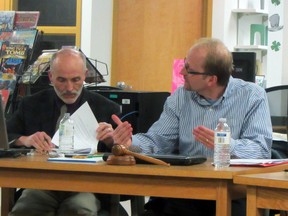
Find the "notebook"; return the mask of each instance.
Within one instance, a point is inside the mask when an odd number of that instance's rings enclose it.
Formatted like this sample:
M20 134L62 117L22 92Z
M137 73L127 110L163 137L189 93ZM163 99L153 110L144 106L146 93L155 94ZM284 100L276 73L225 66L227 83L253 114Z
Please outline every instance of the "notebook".
M3 157L16 157L31 151L31 149L13 148L9 148L9 145L7 132L6 128L5 115L2 102L2 96L0 93L0 158Z

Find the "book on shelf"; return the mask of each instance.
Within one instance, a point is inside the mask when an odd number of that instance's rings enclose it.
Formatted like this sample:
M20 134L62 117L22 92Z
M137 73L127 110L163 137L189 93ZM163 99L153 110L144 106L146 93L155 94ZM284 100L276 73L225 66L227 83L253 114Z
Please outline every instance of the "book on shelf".
M38 33L38 30L36 29L28 29L26 30L14 30L11 37L9 41L12 43L22 44L26 44L30 46L28 47L31 49L33 49L34 44Z
M9 41L12 36L12 33L14 32L10 31L8 32L0 31L0 43L1 43L4 41ZM0 45L1 47L1 44Z
M13 92L15 88L17 80L17 78L23 74L23 71L25 67L25 62L27 57L28 45L22 44L12 44L8 41L4 41L1 46L0 56L1 60L0 81L1 89L5 89L11 91L9 92Z
M15 11L0 11L0 31L12 31L14 26L14 23Z
M0 94L2 97L2 102L3 110L7 109L6 108L6 104L7 105L9 99L10 91L6 89L1 89L1 80L0 82Z
M31 84L35 83L40 76L45 72L48 70L50 64L50 60L52 56L57 50L53 49L54 50L43 50L42 54L40 55L32 65L30 65L23 75L22 78L21 82L25 84Z
M30 29L24 30L15 30L13 31L10 39L8 40L12 43L21 44L27 44L29 47L27 61L28 65L32 63L32 59L34 55L34 51L37 44L39 35L41 33L36 29Z
M40 14L40 12L38 11L17 11L15 12L14 23L14 28L15 30L32 29L36 29L38 22Z
M0 31L0 53L1 51L2 43L6 41L9 41L11 37L13 32L12 31L10 32L6 32ZM0 57L0 64L1 62L1 55Z
M14 91L16 84L16 76L10 74L6 74L2 72L0 72L0 89L3 90L9 90L10 92Z
M17 76L21 76L25 67L25 63L27 58L28 49L29 49L28 45L24 44L14 44L9 42L11 41L4 41L6 42L2 42L0 55L1 61L1 71L4 73L8 73Z

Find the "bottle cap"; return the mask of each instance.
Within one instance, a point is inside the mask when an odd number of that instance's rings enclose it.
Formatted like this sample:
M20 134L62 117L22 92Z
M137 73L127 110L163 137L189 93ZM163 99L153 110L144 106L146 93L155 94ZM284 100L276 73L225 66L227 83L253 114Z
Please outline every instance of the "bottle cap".
M220 118L219 121L220 122L226 123L227 119L226 121L226 118Z

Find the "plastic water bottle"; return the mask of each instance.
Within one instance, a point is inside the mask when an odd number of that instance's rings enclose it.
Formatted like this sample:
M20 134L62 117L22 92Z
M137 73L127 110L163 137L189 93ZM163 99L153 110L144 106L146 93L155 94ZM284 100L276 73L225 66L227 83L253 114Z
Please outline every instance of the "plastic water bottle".
M216 127L214 135L214 165L216 168L229 167L230 163L230 149L231 133L230 129L227 123L226 122L226 118L220 118Z
M59 126L59 148L60 152L65 154L72 153L73 153L74 149L74 123L72 119L70 117L70 113L65 113L63 118L61 120Z

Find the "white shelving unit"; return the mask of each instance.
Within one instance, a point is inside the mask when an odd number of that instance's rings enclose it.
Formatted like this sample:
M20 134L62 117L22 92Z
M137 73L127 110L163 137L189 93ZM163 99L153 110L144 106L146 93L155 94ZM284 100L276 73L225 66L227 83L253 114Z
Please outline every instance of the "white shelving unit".
M250 28L251 24L263 24L267 26L268 16L269 15L267 10L258 9L250 8L242 9L244 8L231 9L232 14L236 17L236 43L233 49L237 52L255 52L257 61L257 74L265 75L267 66L267 56L268 46L265 44L261 44L260 39L260 34L256 33L254 37L254 44L251 44L250 39ZM268 41L267 37L265 40Z
M265 24L267 22L268 16L268 11L264 10L249 8L245 9L241 9L237 8L239 9L233 9L231 12L236 14L237 18L237 35L236 33L237 39L237 45L235 45L234 49L237 50L241 50L241 49L253 51L253 50L258 51L263 51L263 54L266 54L267 50L267 46L262 44L256 45L255 44L251 45L250 44L250 25L253 23Z
M287 85L288 81L288 51L288 29L285 25L288 21L287 10L288 12L288 1L254 0L218 0L213 2L212 25L212 36L221 39L231 51L242 52L257 52L257 64L260 63L260 70L265 77L266 87L269 87L279 85ZM268 26L268 46L263 46L260 44L250 46L250 23L263 23ZM273 28L270 19L274 14L278 14L280 18L278 21L279 30L270 30Z
M251 8L243 9L239 8L237 9L233 9L232 12L235 13L250 15L252 15L259 14L264 16L268 16L268 11L259 9L255 9Z
M237 45L233 48L236 50L248 50L253 51L253 50L257 51L261 51L265 52L266 51L267 53L267 46L265 45Z

